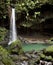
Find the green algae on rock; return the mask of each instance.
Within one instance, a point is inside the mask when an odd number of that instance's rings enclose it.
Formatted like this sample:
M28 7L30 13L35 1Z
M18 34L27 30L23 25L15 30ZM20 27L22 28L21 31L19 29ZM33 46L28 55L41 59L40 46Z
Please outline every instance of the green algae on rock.
M9 47L9 52L13 54L22 54L23 52L22 47L22 43L19 39L13 42L12 43Z
M43 50L43 54L42 52L40 55L41 60L52 61L53 61L53 45L51 46L50 46Z
M48 47L44 50L43 51L44 54L53 56L53 45L52 45Z

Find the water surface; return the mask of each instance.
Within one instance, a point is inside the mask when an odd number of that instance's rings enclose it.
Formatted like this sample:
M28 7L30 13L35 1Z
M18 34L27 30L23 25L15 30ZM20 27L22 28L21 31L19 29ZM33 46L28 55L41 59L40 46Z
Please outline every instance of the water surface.
M24 51L30 51L34 50L39 51L49 46L50 45L42 44L23 44L22 46Z

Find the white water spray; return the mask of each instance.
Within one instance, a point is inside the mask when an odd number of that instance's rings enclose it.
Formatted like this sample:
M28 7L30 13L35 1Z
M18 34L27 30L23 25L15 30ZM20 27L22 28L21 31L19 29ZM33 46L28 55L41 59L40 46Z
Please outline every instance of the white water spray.
M8 45L9 45L14 41L17 39L17 34L16 29L15 18L15 10L16 9L12 8L12 11L10 23L10 37Z

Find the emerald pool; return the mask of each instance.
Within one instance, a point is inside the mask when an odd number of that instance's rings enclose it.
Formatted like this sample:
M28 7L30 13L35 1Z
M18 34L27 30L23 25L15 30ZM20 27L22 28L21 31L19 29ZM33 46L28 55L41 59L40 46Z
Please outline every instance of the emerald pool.
M29 44L24 44L26 43L22 44L22 47L24 51L33 51L31 50L39 51L49 46L50 45L44 44L33 44L35 43Z

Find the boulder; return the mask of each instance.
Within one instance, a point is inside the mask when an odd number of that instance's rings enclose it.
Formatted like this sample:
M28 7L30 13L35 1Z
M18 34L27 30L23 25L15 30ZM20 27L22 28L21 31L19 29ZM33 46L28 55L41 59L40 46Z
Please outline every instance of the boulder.
M19 39L17 40L11 43L13 44L9 45L8 49L11 54L22 54L23 52L22 47L22 43Z

